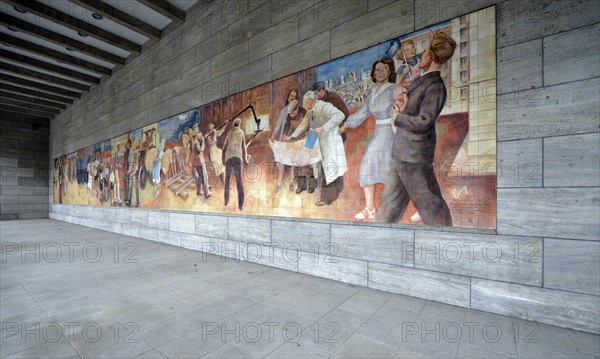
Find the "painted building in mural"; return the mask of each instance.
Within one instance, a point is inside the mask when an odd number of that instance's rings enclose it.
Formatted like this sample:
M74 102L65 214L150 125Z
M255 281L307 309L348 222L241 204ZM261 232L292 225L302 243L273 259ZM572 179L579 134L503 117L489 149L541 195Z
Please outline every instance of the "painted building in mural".
M406 35L233 95L55 159L54 203L133 207L190 211L417 224L465 227L496 228L496 110L495 13L492 7Z

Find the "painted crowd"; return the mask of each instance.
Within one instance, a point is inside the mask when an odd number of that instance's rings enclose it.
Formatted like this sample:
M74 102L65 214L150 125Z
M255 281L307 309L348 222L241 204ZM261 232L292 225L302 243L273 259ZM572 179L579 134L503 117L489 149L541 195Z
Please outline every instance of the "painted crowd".
M199 108L128 133L55 160L55 203L74 203L70 196L91 198L91 204L130 207L169 208L177 201L189 201L212 206L218 200L226 209L231 202L239 212L244 213L248 190L254 185L246 180L249 164L267 160L274 162L274 180L266 184L269 198L286 195L312 199L310 207L330 209L347 187L360 190L351 220L398 223L409 207L414 208L410 222L436 226L453 226L453 219L434 170L434 157L436 153L436 123L446 104L447 92L442 73L458 45L447 32L438 27L427 31L427 44L418 49L412 39L396 39L388 42L380 56L371 57L371 68L328 78L313 76L312 81L296 82L288 86L269 102L270 120L257 113L261 106L256 100L244 102L217 120L208 116L206 110ZM348 139L357 137L358 130L365 146L359 160L349 158L355 154ZM356 175L347 176L354 162L358 163ZM74 196L69 188L77 183Z

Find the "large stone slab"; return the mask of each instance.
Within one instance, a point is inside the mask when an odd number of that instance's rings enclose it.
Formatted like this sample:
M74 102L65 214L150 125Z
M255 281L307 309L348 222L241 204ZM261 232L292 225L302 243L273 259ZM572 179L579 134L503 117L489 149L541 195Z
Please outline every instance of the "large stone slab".
M145 227L141 227L139 231L139 236L144 239L153 241L157 241L158 237L158 232L159 230L155 228Z
M498 15L498 21L497 28L499 32L497 37L498 47L503 47L508 45L554 34L598 22L598 14L600 10L600 3L595 0L566 0L562 1L544 0L534 0L532 1L506 1L498 5L497 11Z
M497 230L499 234L581 239L600 240L600 196L598 188L546 188L542 189L497 189Z
M211 242L211 238L205 236L197 235L182 233L181 236L181 246L188 249L200 251L204 251L210 247Z
M471 289L471 308L499 314L526 319L553 325L557 325L574 329L596 333L600 333L600 297L587 295L499 282L473 278Z
M302 11L299 17L299 41L303 40L342 24L367 13L367 9L368 5L366 1L356 0L347 0L343 1L333 0L324 0Z
M122 234L127 236L136 237L140 237L140 226L128 224L122 224ZM89 220L88 218L87 223L83 224L83 222L81 225L89 226Z
M529 237L514 237L510 236L417 231L415 235L415 267L423 269L469 276L538 286L542 286L542 239Z
M412 267L414 264L414 230L395 229L387 227L378 227L351 225L331 225L331 249L336 256L366 260L378 262Z
M228 235L227 239L242 242L265 243L270 243L271 239L271 225L270 220L250 217L228 217Z
M201 41L205 40L209 36L210 32L210 21L203 21L198 13L197 13L187 18L183 25L185 27L182 36L182 51L185 51L197 45Z
M544 84L548 85L592 78L600 75L600 35L600 23L561 33L544 38ZM575 56L564 56L565 52ZM596 10L600 11L597 5Z
M580 133L597 132L600 125L600 106L596 95L600 92L600 78L588 80L501 95L497 97L497 132L499 141L506 140L563 135Z
M202 63L206 61L223 52L229 48L228 43L228 29L224 29L214 34L211 34L211 36L196 45L196 63Z
M157 236L155 240L159 242L160 242L177 246L181 246L181 240L182 234L183 233L164 230L157 230Z
M195 234L195 214L173 213L169 213L169 231L175 232L179 232L191 234Z
M211 60L211 76L212 78L221 76L248 64L248 41L245 41L215 56Z
M330 256L316 255L312 252L299 252L298 272L335 280L347 283L363 286L367 286L368 282L367 278L368 276L367 261Z
M147 225L148 227L148 212L149 211L136 209L137 210L131 210L131 224L134 224L146 227Z
M495 17L494 9L488 7L496 3L501 2L505 0L481 0L459 1L431 0L415 0L415 29L418 30L428 26L434 25L441 22L485 8L487 9L483 18L489 21L493 21Z
M232 258L237 262L242 260L241 257L241 248L247 243L242 243L223 239L219 239L211 238L210 243L204 243L203 247L201 251L207 254L224 257L221 259L224 263L225 259L223 258Z
M227 90L228 88L228 73L217 78L210 80L204 82L196 87L196 95L198 107L225 97L229 94Z
M497 144L497 182L498 188L521 187L542 187L542 139L529 139L527 140L522 140L499 142Z
M272 54L272 78L275 79L303 70L330 60L330 32L325 32L295 44Z
M533 40L497 49L497 94L501 94L508 93L541 87L544 83L542 77L542 39Z
M368 287L381 290L450 304L465 307L469 307L470 290L470 278L467 277L399 266L369 262L368 271Z
M197 86L199 82L210 78L210 59L203 62L188 69L182 73L182 91L193 89Z
M249 262L292 271L298 271L298 251L293 248L284 248L265 245L261 245L254 243L243 243L235 242L238 243L239 259ZM222 246L224 243L220 242Z
M196 59L196 52L194 48L191 48L181 54L170 61L169 65L169 71L170 77L173 77L179 75L183 72L191 68L197 64Z
M600 294L600 243L596 242L572 240L565 240L546 238L544 241L544 287L571 291L599 296Z
M298 18L296 16L281 22L254 36L249 38L249 61L253 62L265 56L265 54L270 54L285 48L298 42Z
M195 234L200 236L216 238L227 238L227 225L228 217L224 216L205 214L197 214L195 218Z
M287 21L295 23L298 27L297 17L302 11L318 3L320 0L298 0L292 2L288 0L272 0L272 22L274 25L279 23L283 21Z
M169 101L169 112L170 116L176 115L183 112L188 111L196 107L197 107L197 101L196 96L195 89L191 89L173 97Z
M389 4L395 1L393 0L369 0L368 3L368 12L373 11L381 7Z
M148 214L148 226L159 229L168 230L169 228L169 218L168 213L160 211L149 211Z
M330 244L330 225L325 223L297 222L277 220L271 220L272 240L272 245L284 248L296 249L303 252L326 253L330 253L331 249Z
M600 153L600 133L544 138L544 186L548 187L587 186L600 186L600 163L598 154Z
M131 222L131 210L126 208L112 208L108 210L114 212L114 222L125 224L127 224Z
M229 78L228 89L230 93L237 93L271 81L271 56L269 55L229 73Z
M410 33L414 30L414 1L401 0L377 9L353 20L347 22L336 27L331 30L331 58L333 59L363 49L394 37Z
M248 5L247 1L229 0L222 1L215 1L208 4L208 7L214 9L214 11L208 10L210 14L205 21L210 21L211 34L226 28L231 24L245 16L248 11Z
M229 46L234 46L262 32L271 27L272 14L271 13L271 3L266 3L251 11L239 20L234 22L228 27L229 35Z

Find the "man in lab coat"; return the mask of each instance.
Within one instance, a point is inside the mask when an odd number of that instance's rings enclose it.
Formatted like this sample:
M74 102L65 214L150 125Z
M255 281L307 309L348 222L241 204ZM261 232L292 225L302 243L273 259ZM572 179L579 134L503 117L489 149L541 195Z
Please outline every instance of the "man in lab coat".
M338 132L339 125L343 121L345 116L341 111L331 104L317 99L316 94L312 91L308 91L303 98L303 104L306 111L306 115L300 124L288 139L294 138L303 133L307 127L318 137L317 144L320 148L322 159L312 165L315 177L322 182L321 195L320 200L315 203L316 206L320 206L329 205L337 199L339 194L337 182L339 177L343 176L347 169L347 165L345 152L341 135Z

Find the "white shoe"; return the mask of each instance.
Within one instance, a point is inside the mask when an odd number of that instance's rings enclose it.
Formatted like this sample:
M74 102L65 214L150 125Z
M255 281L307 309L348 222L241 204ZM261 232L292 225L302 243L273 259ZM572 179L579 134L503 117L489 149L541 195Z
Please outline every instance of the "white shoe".
M376 209L370 210L366 207L362 211L357 214L356 214L354 218L358 220L371 219L375 219Z
M420 212L416 212L410 219L412 223L415 223L421 221L422 219L419 213Z

